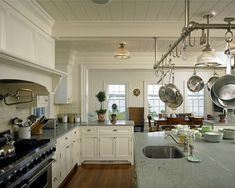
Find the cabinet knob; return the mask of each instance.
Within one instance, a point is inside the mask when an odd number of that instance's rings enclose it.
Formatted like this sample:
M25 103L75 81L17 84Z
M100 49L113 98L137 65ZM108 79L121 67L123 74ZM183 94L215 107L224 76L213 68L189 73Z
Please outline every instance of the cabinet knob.
M69 146L66 146L66 148L69 148Z
M87 132L90 132L91 130L92 129L87 129Z
M69 137L65 137L65 140L69 139L67 138Z
M74 134L78 133L76 132L75 130Z
M118 131L116 130L118 129L113 129L114 132Z

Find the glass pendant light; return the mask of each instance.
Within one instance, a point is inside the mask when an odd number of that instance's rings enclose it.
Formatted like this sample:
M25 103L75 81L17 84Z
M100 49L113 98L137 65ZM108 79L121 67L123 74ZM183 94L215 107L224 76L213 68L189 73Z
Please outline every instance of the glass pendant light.
M126 59L130 58L130 54L126 47L127 43L126 42L122 42L118 45L120 45L117 49L115 53L114 57L118 59Z
M209 29L207 29L207 41L205 49L203 49L202 53L197 59L197 63L200 64L204 64L208 66L214 66L218 64L220 64L220 60L216 53L215 52L215 51L212 47L211 49L210 42ZM212 13L206 14L202 17L207 19L207 24L209 24L209 19L215 15L215 14L213 11Z

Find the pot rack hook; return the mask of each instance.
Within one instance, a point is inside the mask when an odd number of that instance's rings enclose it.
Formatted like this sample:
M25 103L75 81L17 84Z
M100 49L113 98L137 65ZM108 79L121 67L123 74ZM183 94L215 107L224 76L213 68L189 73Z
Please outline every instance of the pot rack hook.
M226 55L229 55L230 53L230 43L232 42L233 38L233 32L231 30L231 21L232 23L235 19L235 18L231 17L228 17L224 18L224 21L228 23L229 27L228 27L226 32L225 35L225 40L227 44L225 52Z
M190 32L188 37L189 39L188 43L190 47L194 47L195 45L195 37L193 37L193 43L192 40L191 32Z
M205 29L202 29L202 33L200 39L200 45L202 45L206 43L206 38Z

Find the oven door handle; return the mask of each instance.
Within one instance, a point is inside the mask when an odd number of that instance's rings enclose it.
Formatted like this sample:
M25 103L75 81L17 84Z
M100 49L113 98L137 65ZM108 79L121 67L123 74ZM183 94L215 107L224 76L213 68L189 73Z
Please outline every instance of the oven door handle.
M27 184L29 184L38 178L41 174L45 172L46 169L50 166L51 166L51 164L56 160L52 159L50 159L46 162L48 163L35 175L29 179L28 178Z

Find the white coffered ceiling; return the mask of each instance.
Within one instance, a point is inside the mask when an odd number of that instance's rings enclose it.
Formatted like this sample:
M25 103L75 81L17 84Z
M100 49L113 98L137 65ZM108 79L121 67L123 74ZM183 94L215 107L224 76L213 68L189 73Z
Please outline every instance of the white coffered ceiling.
M95 4L92 0L37 0L37 1L45 11L55 19L55 25L57 30L55 33L56 37L62 40L57 41L57 45L61 45L71 47L81 52L113 52L118 45L119 42L126 41L129 51L136 52L152 52L154 49L154 43L153 36L159 37L157 41L158 51L162 52L167 50L168 46L176 40L180 34L180 30L184 25L185 0L113 0L109 3L104 5ZM235 0L190 0L190 20L196 21L204 24L206 20L201 17L205 12L214 11L218 14L210 20L211 23L224 23L224 17L228 17L235 16ZM91 28L94 30L94 24L100 24L100 27L105 26L106 30L98 29L94 31L82 31L78 29L73 33L67 34L62 32L57 25L61 25L69 27L68 28L77 24L82 24L86 25L86 28ZM223 36L225 31L212 33L211 44L218 51L223 51L225 47L225 44ZM141 23L148 24L140 30L132 28L133 38L130 31L125 37L125 29L129 29L136 23ZM113 32L113 36L105 36L111 29L115 28L124 23L128 25L122 30ZM198 32L194 35L197 36L196 41L196 47L188 49L190 51L201 51L204 47L198 45L199 41L200 32ZM143 35L140 36L142 31ZM103 33L104 36L100 37Z

